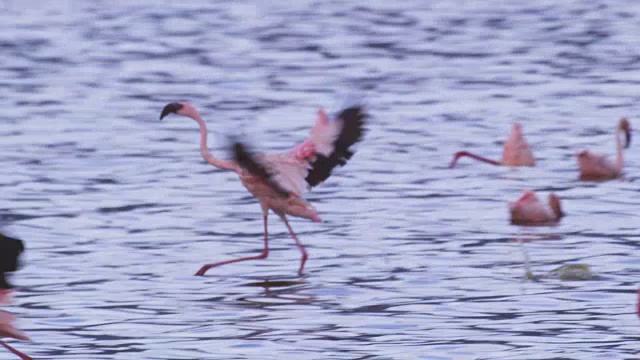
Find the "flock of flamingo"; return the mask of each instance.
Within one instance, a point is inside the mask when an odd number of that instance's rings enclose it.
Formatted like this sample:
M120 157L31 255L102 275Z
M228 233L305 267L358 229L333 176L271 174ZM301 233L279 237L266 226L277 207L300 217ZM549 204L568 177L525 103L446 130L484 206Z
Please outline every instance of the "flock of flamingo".
M186 102L174 102L166 105L161 112L160 120L171 114L190 118L198 123L200 131L200 151L203 158L213 167L235 172L244 186L259 202L262 210L264 230L264 248L259 255L238 258L204 265L195 274L201 276L212 268L233 263L267 258L269 253L268 238L268 215L271 210L283 221L301 254L298 275L302 274L309 254L289 223L287 216L299 217L316 222L322 221L315 208L303 198L305 192L328 179L337 166L343 166L354 154L352 146L361 140L365 132L365 123L368 116L363 106L359 105L345 108L332 120L323 110L319 110L316 122L305 140L288 151L272 154L254 153L247 144L236 140L231 147L233 160L218 159L207 148L207 126L205 121L194 107ZM586 150L576 154L581 180L604 180L616 178L621 175L623 163L623 148L630 146L631 136L629 121L625 117L619 121L616 133L617 158L613 163L605 157ZM549 205L542 203L534 191L526 190L517 201L508 204L512 223L525 225L544 224L558 221L563 215L559 198L554 194L549 194ZM524 137L522 126L516 123L504 145L501 161L492 160L466 151L456 152L450 165L452 169L462 157L469 157L492 165L511 166L535 166L536 162L532 152ZM0 234L0 304L8 302L10 286L5 278L5 273L17 270L19 255L25 250L22 241ZM7 312L0 310L0 338L5 337L27 340L27 336L13 326L14 316ZM32 359L1 340L1 345L22 359ZM637 306L640 317L640 299ZM620 136L624 134L624 145Z
M623 161L623 148L629 148L631 141L631 130L628 118L621 118L619 122L615 133L616 149L616 158L613 163L607 156L584 150L576 154L579 172L579 179L586 181L603 181L617 178L622 175ZM520 225L533 225L557 222L564 216L559 198L553 193L549 194L547 205L540 201L535 192L526 189L517 201L508 203L512 223ZM521 166L535 166L536 162L532 152L524 137L521 124L515 123L509 136L504 144L502 158L499 162L494 160L465 151L456 152L449 167L454 168L461 157L469 157L492 165L516 167ZM620 139L624 134L624 140Z
M351 147L363 137L366 115L364 107L359 105L344 109L332 121L322 109L318 111L318 118L307 139L286 152L273 154L256 154L249 151L246 144L235 142L233 146L233 160L223 160L215 157L208 151L206 122L192 105L186 102L174 102L164 106L159 119L174 114L190 118L198 123L200 131L200 150L203 157L212 166L237 173L241 182L251 194L257 198L262 208L264 229L264 249L259 255L233 259L204 265L196 274L202 276L211 268L243 261L265 259L269 254L267 225L269 210L273 211L284 222L301 253L301 258L298 274L302 274L308 256L307 252L288 222L287 215L304 218L316 222L320 221L317 211L302 197L305 191L326 180L336 166L345 164L353 154ZM630 121L623 117L619 122L616 133L617 157L615 162L609 161L607 157L584 150L577 154L581 180L604 180L619 177L622 171L623 149L621 134L624 134L624 148L629 147L631 139ZM549 194L548 205L544 204L532 190L525 190L517 201L509 203L511 223L521 225L537 225L557 222L564 215L559 198L554 194ZM535 166L536 162L530 147L524 137L522 125L516 122L504 145L502 159L498 161L465 151L456 152L449 166L453 169L462 157L468 157L494 165L511 166Z

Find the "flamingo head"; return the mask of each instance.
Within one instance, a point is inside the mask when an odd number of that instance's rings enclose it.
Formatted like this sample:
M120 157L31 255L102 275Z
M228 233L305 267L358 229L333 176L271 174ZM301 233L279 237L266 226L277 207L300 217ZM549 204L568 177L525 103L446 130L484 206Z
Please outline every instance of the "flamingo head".
M515 122L512 126L512 136L521 137L522 137L523 133L523 127L521 123Z
M625 146L623 147L627 148L630 146L631 140L631 131L630 124L629 120L625 117L619 121L619 123L618 127L619 131L623 131L625 135Z
M514 122L512 126L512 130L517 132L520 133L522 132L523 127L521 123L517 122Z
M161 120L168 115L172 113L193 118L197 113L194 107L190 104L186 102L173 102L166 105L163 109L160 116L160 120Z
M590 153L588 150L583 150L578 152L574 155L579 159L584 159L582 160L589 158L591 154Z

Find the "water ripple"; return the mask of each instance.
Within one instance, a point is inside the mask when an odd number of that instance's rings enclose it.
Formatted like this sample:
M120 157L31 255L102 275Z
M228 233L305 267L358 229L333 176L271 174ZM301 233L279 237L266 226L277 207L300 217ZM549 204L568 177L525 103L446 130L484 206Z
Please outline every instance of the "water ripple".
M12 311L33 341L18 347L36 358L75 359L283 359L381 359L402 358L443 359L627 359L637 355L636 282L640 267L634 257L640 248L635 225L638 162L633 148L626 153L624 180L586 184L578 181L574 153L587 148L614 156L614 124L622 116L633 118L640 57L635 25L640 12L622 1L509 3L494 1L459 4L444 1L358 4L351 1L245 2L220 1L209 4L67 2L55 5L27 0L0 3L1 102L0 131L5 146L0 165L6 168L0 183L5 195L0 217L4 230L26 240L25 267L11 279L18 286ZM210 168L199 156L197 124L177 117L157 119L166 101L190 100L209 122L211 151L226 157L226 135L243 133L262 149L285 150L306 137L319 107L334 111L353 93L365 96L371 116L370 130L351 163L308 196L325 221L319 224L293 220L293 226L311 254L304 277L295 277L300 255L280 220L270 217L271 251L268 259L215 268L204 278L191 276L204 263L257 254L262 250L261 208L232 175ZM497 159L512 121L522 122L539 164L535 169L504 169L464 161L455 169L446 168L454 152L464 148ZM555 227L525 228L509 226L507 204L527 188L560 195L568 215ZM591 281L564 281L550 274L561 265L587 263L595 275ZM539 282L525 281L525 251Z

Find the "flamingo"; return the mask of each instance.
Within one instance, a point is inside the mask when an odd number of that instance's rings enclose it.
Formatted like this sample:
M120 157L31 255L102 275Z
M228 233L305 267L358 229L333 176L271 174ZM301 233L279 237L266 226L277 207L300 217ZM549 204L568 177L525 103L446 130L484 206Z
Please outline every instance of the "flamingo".
M509 208L512 224L521 225L533 225L557 222L564 214L561 208L560 200L555 194L551 193L548 199L549 205L547 206L540 201L534 191L529 190L525 190L521 196L517 201L509 203Z
M460 151L454 154L454 157L449 166L451 168L455 167L459 159L460 158L465 156L487 163L494 165L511 166L535 166L535 159L529 146L524 137L521 123L514 123L510 134L503 146L503 150L502 159L499 161L494 160L465 151Z
M19 256L24 250L24 246L21 240L6 236L0 233L0 304L5 304L9 302L10 294L10 284L6 281L5 272L12 272L16 270L18 266L18 260ZM30 339L21 331L14 327L13 323L15 318L11 313L4 311L0 311L0 338L6 337L24 340ZM32 360L30 357L7 344L0 339L0 345L19 357L23 360Z
M237 262L267 258L269 252L267 222L269 210L273 211L283 221L301 254L301 259L298 274L302 274L308 253L288 222L287 215L304 218L316 222L321 221L316 209L302 197L304 191L323 182L329 177L336 166L343 166L353 155L353 151L349 148L363 137L366 114L362 106L354 106L342 110L335 120L331 120L321 108L318 112L318 118L308 138L287 152L272 154L253 154L245 144L236 141L232 146L234 160L225 160L214 157L207 148L207 125L194 106L186 102L173 102L165 106L161 112L160 119L172 113L193 119L199 124L200 134L200 151L203 158L211 165L221 169L235 172L246 189L258 199L262 209L264 230L264 250L258 255L233 259L202 266L196 275L201 277L211 268Z
M617 154L615 162L611 162L606 156L593 153L587 150L583 150L576 155L580 173L580 180L593 181L599 181L617 178L621 175L623 164L623 145L620 136L623 132L625 136L624 148L628 148L631 142L631 135L630 122L626 117L619 120L615 135Z

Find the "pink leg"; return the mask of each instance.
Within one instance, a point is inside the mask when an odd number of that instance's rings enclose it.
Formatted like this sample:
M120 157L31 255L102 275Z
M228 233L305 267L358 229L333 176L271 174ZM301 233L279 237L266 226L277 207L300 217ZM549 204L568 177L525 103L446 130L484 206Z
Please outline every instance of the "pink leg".
M19 357L23 360L32 360L32 358L21 352L15 349L2 341L0 341L0 345L1 345L11 352Z
M202 276L211 268L227 264L239 262L243 261L263 259L267 258L268 254L268 244L267 221L267 213L264 216L264 249L260 255L240 258L225 261L211 264L207 264L202 267L196 274L196 276Z
M299 276L302 275L303 270L308 256L307 252L304 246L299 240L296 235L289 223L285 215L281 215L281 217L288 229L290 234L295 241L296 245L299 249L301 253L301 261L298 273Z

